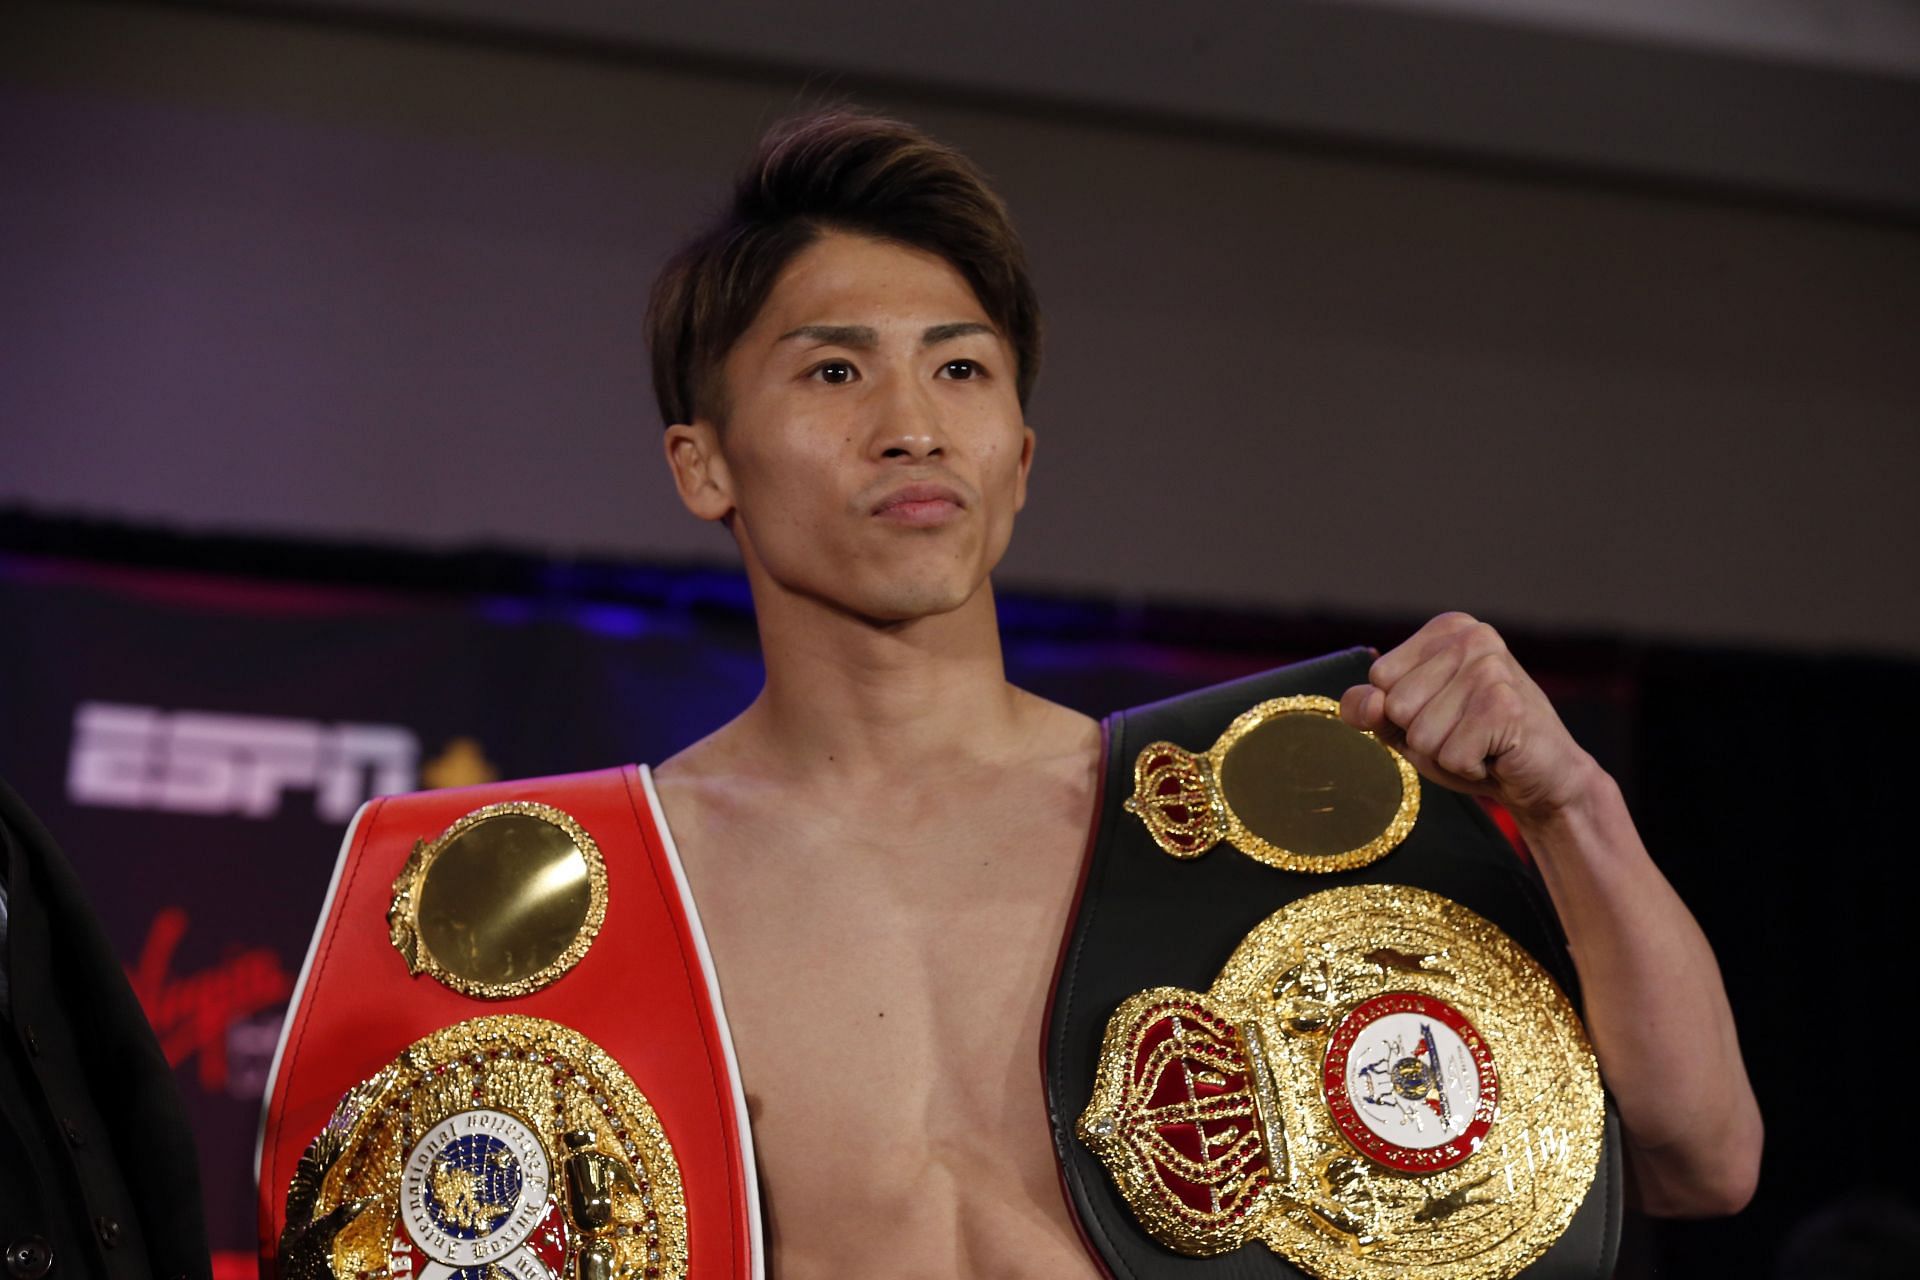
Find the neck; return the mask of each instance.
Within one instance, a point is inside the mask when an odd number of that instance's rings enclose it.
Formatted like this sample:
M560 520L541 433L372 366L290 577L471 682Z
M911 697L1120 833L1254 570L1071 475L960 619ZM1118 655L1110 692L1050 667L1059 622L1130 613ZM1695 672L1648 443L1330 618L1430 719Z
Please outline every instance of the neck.
M911 780L954 765L957 747L968 756L990 758L1018 745L1026 698L1006 682L991 586L985 584L963 604L950 612L897 623L874 623L805 598L755 599L767 679L761 694L736 723L761 765L798 779L826 774Z

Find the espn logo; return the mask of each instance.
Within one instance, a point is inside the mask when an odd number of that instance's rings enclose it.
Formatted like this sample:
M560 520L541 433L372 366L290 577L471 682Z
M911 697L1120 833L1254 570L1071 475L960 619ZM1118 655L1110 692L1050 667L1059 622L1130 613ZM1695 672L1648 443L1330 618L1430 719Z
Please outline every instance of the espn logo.
M285 791L313 791L315 816L326 821L346 821L368 796L408 791L416 788L420 748L415 734L402 727L179 711L90 701L77 706L67 780L68 798L76 804L200 814L234 814L263 820L279 813Z

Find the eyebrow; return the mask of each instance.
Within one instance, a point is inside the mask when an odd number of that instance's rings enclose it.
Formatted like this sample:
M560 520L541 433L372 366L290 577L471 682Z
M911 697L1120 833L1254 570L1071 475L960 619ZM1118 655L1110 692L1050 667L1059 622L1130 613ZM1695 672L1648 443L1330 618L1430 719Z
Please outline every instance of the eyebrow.
M845 346L857 349L871 349L879 345L879 334L873 327L858 325L803 325L780 336L775 342L782 343L796 339L807 339L820 344ZM988 324L968 321L946 323L929 327L921 334L921 347L929 347L958 338L980 334L997 337L997 331Z
M990 325L977 322L955 322L933 326L923 332L921 342L923 347L929 347L961 337L976 335L997 337L997 331Z

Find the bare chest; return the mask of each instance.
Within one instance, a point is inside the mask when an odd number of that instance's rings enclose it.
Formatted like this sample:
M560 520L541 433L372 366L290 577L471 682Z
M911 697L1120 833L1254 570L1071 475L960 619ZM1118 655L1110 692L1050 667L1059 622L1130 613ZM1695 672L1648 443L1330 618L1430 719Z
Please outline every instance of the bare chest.
M703 823L686 854L722 985L750 1107L779 1276L897 1273L909 1257L915 1274L1091 1275L1058 1190L1040 1079L1040 1038L1055 960L1075 888L1092 799L1083 786L1047 788L1035 781L1033 793L981 796L852 823L796 812L780 823L749 814Z

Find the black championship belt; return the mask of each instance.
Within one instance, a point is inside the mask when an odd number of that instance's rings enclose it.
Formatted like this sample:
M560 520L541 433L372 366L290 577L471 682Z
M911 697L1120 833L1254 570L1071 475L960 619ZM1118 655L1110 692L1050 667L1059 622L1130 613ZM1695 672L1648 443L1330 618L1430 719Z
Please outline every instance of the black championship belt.
M1361 1279L1407 1274L1467 1280L1606 1278L1614 1265L1622 1206L1619 1132L1578 1018L1578 981L1545 888L1474 800L1423 782L1397 753L1337 720L1337 697L1366 677L1372 654L1356 649L1108 717L1098 825L1058 971L1043 1051L1053 1139L1082 1236L1115 1277Z

